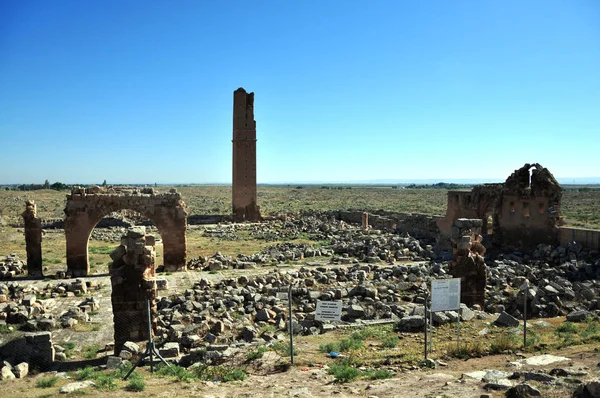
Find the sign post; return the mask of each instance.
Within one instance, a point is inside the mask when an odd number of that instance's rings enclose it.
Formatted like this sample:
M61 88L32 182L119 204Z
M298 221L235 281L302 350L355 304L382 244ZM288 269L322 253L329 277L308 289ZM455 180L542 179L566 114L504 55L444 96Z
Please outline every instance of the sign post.
M334 301L325 301L317 300L316 311L315 316L315 320L322 321L341 321L342 305L342 300Z
M290 360L292 366L294 363L294 359L293 338L293 330L292 309L292 286L290 283L288 293L289 315L290 347Z
M459 348L460 342L460 300L461 282L460 278L453 278L451 279L440 279L431 281L431 313L441 311L447 311L454 310L458 311L457 324L457 348Z
M523 337L523 347L525 348L527 345L527 305L528 293L529 287L527 282L525 282L521 287L521 291L525 292L524 293L524 303L523 318L524 322Z

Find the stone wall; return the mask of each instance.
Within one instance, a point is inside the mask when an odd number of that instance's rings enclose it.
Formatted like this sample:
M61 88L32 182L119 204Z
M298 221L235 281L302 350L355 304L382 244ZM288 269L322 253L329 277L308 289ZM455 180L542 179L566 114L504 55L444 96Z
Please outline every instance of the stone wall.
M394 212L379 211L375 212L368 212L368 221L369 227L388 231L393 230L403 233L405 232L418 239L426 239L435 240L439 234L439 227L435 221L442 217L416 213L404 213ZM333 211L325 213L330 216L348 223L362 225L364 211L357 211L351 210L349 211Z
M164 263L166 271L174 271L185 270L186 262L186 237L187 213L181 196L175 189L171 189L169 193L157 193L152 188L138 189L109 189L105 190L94 188L74 188L71 194L67 196L67 202L65 210L65 234L67 246L67 264L69 272L74 276L86 276L89 272L88 247L89 238L93 229L102 218L115 211L125 209L134 210L150 220L157 228L163 241L164 249Z
M125 342L130 341L148 340L148 324L147 301L150 300L153 329L156 323L155 317L152 316L156 311L155 253L155 241L153 236L145 234L145 227L135 227L129 229L126 235L122 238L121 243L111 254L112 263L109 268L112 287L111 299L113 308L115 347L115 355L119 354Z
M589 249L596 250L600 250L600 230L596 230L580 228L568 227L559 227L560 244L565 246L569 243L574 241Z
M37 332L33 333L26 333L22 336L11 340L0 348L0 359L8 362L13 366L20 363L25 362L29 363L30 368L34 368L42 370L48 370L54 362L55 358L55 350L53 345L51 332Z

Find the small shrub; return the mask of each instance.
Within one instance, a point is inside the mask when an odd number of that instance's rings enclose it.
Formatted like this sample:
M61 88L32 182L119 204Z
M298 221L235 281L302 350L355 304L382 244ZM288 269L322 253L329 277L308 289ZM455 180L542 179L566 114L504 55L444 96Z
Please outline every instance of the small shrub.
M515 334L509 333L499 335L491 344L490 347L490 354L498 354L507 351L511 351L515 349L517 345L517 338Z
M387 370L382 369L372 370L373 369L365 371L365 375L371 380L384 379L392 378L394 373Z
M345 361L340 361L329 366L328 373L334 376L336 381L343 383L353 380L357 378L361 375L360 371L354 367L350 365Z
M94 345L90 346L86 346L82 348L83 356L87 359L92 359L96 358L97 355L101 348L99 345Z
M451 344L447 350L447 354L448 356L460 359L464 359L477 357L481 357L485 351L482 344L478 341L470 343L462 344L457 347L455 344Z
M282 356L290 356L290 347L289 343L279 342L277 342L271 346L272 349ZM298 355L298 351L295 347L293 352L295 356L297 353Z
M392 348L396 347L399 342L399 338L396 336L388 336L382 340L382 347L387 348Z
M140 392L144 390L145 388L145 383L141 377L137 377L137 378L132 377L129 382L129 383L126 388L129 391L136 392Z
M41 388L49 388L55 386L58 381L58 377L54 376L55 377L48 377L40 379L36 382L36 387Z
M241 381L245 379L246 377L246 373L244 370L235 368L237 369L232 369L227 372L223 377L222 380L223 382L236 381Z
M160 366L156 373L159 375L173 377L180 381L191 382L195 377L194 373L190 372L186 368L176 365L169 366Z
M85 368L78 371L75 376L75 379L79 381L87 380L96 378L98 373L91 367L85 367Z
M578 331L577 327L574 323L570 322L566 321L568 322L565 322L556 329L556 333L558 334L567 333L577 333Z
M327 353L329 353L333 351L335 352L339 351L339 345L335 343L327 343L319 346L319 351Z
M110 374L102 373L98 373L96 379L95 378L96 388L103 390L113 390L117 388L117 386L114 375Z
M265 346L260 346L256 348L258 349L252 351L247 354L247 360L250 360L248 361L259 359L263 357L265 352L267 350Z
M350 351L357 350L363 347L364 343L364 339L360 333L353 333L349 338L341 340L339 344L339 351L346 352Z

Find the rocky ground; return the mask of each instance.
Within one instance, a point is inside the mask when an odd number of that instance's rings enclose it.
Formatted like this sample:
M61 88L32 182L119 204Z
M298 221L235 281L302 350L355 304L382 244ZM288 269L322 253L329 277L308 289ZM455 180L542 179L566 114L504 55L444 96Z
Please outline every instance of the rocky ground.
M183 367L199 361L216 365L238 362L258 346L270 347L287 341L289 326L287 291L292 286L292 330L302 344L330 335L345 338L342 330L314 319L317 300L341 300L343 304L342 320L337 326L391 324L400 341L410 341L424 329L424 305L431 279L448 278L449 252L437 249L434 242L418 240L408 235L376 230L365 231L340 221L311 216L259 224L233 224L201 227L201 233L215 240L240 241L251 239L277 242L252 255L231 255L223 253L189 259L188 272L171 275L161 272L156 335L162 354ZM196 393L207 396L281 396L478 396L507 390L525 381L547 396L554 390L571 395L583 381L597 377L597 352L587 347L579 360L575 355L562 362L573 364L561 370L523 363L515 352L509 352L500 359L483 349L482 358L469 359L470 365L440 355L430 364L437 369L430 369L414 360L388 361L388 367L395 376L392 380L358 381L345 385L331 384L334 378L324 366L316 366L310 358L304 358L304 365L270 377L286 357L276 350L277 360L246 380L231 387L203 383L190 388ZM434 325L441 330L435 338L442 339L444 327L460 319L466 328L473 324L474 336L497 335L498 328L518 328L522 321L523 306L527 295L528 317L560 319L582 324L598 318L600 311L597 298L600 276L600 256L573 243L565 247L540 246L532 253L490 251L486 257L488 280L485 308L466 308L433 314ZM6 332L1 339L5 341L23 332L52 331L58 361L71 362L70 352L59 344L75 340L80 348L91 340L103 346L111 342L112 314L110 303L110 282L107 277L31 281L20 277L24 272L24 262L14 255L0 261L0 274L10 280L0 283L0 328ZM98 231L99 239L117 240L123 234L119 226ZM17 362L2 367L7 379L16 372ZM124 357L112 361L130 360L137 350L125 350ZM471 373L485 368L499 372ZM110 346L99 356L111 354ZM310 243L295 243L298 237ZM393 384L401 393L390 390ZM529 289L520 289L526 281Z

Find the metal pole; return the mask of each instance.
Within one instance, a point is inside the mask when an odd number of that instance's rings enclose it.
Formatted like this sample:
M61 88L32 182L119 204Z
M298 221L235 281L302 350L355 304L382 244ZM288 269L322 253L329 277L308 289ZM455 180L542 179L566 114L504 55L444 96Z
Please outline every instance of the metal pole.
M290 342L290 359L292 366L294 363L294 359L293 338L293 331L292 310L292 286L290 283L288 292L289 314L289 320Z
M148 336L150 347L149 353L150 355L150 365L151 373L153 373L154 369L153 360L154 342L152 336L151 316L151 312L150 300L147 300L147 310L148 332Z
M428 358L428 323L427 304L427 300L428 296L427 294L425 298L424 309L424 359L427 360Z
M528 345L526 344L527 340L527 306L528 290L528 286L525 290L524 307L523 317L524 321L524 325L523 344L524 348Z
M458 310L457 325L457 352L459 351L460 347L460 316L461 309Z
M430 305L429 316L430 314L429 323L429 332L430 330L429 337L429 352L432 353L433 345L432 331L433 327L433 320L432 316L433 312L431 309L431 303L430 301Z

